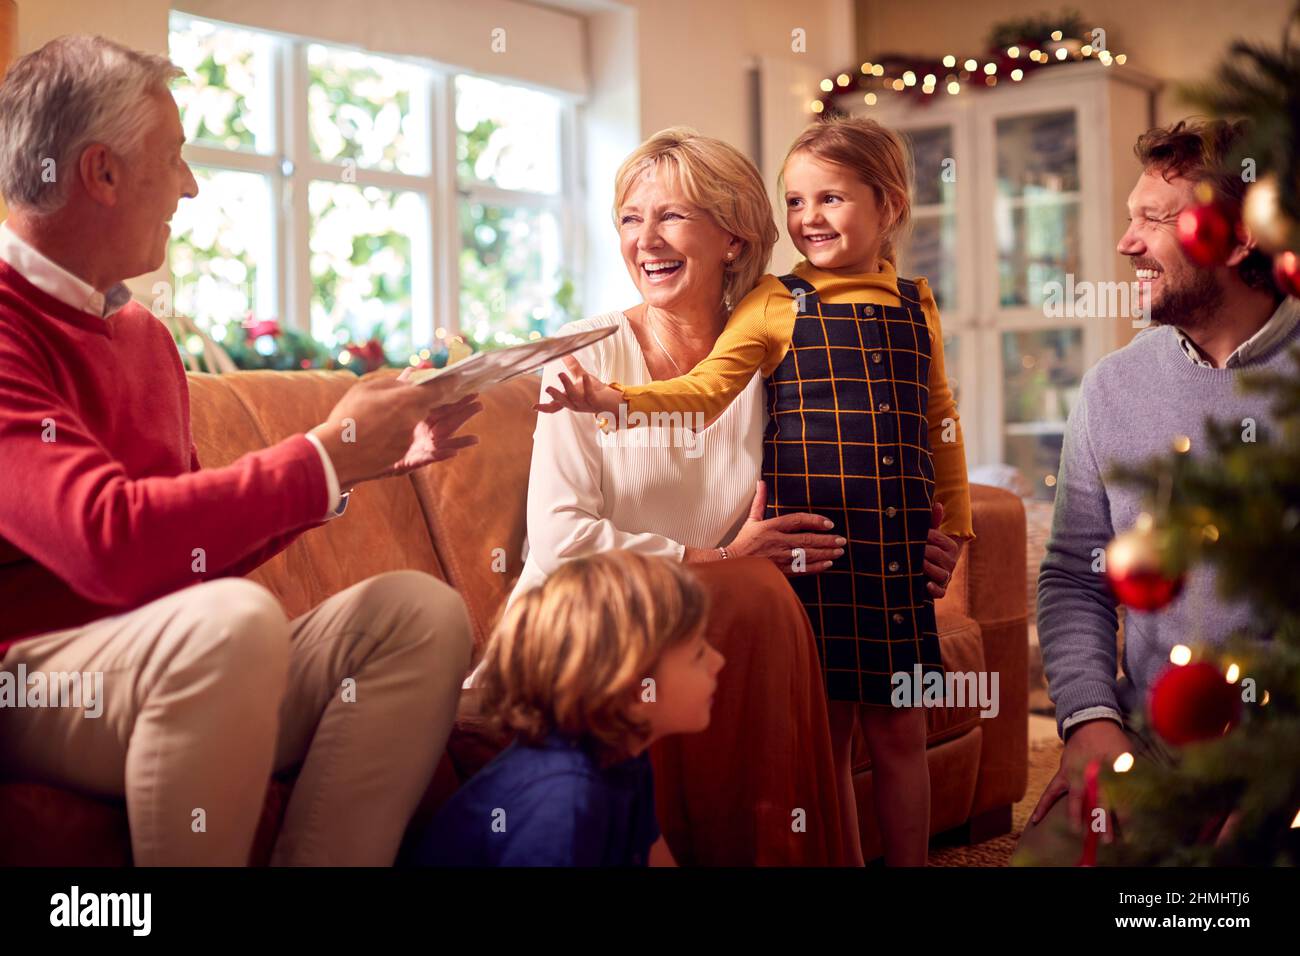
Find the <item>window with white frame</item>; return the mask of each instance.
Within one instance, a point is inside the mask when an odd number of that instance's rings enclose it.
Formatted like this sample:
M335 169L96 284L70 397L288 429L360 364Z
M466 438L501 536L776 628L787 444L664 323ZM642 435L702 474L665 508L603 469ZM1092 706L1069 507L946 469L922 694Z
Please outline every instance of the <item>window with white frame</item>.
M573 150L575 103L566 96L461 73L425 62L378 55L171 14L170 56L186 73L173 87L188 141L184 152L199 184L199 196L182 202L173 220L170 265L176 281L175 306L220 340L244 323L275 319L330 346L377 337L397 363L458 333L487 348L545 334L576 315L573 293L579 242Z

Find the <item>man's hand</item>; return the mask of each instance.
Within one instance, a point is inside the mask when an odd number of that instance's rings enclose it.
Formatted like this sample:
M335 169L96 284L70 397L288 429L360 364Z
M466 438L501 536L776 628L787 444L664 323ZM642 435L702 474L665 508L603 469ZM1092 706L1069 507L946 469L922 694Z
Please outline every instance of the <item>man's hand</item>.
M935 501L932 510L932 524L927 537L927 543L924 554L923 569L928 578L927 591L936 601L944 596L960 555L961 543L938 530L942 522L944 511L943 505L939 501Z
M559 382L563 391L552 386L546 388L553 401L545 403L538 403L533 406L536 410L547 413L554 413L566 408L576 412L603 413L616 413L623 400L620 392L590 374L571 354L562 359L569 373L559 373Z
M1133 749L1130 740L1120 725L1114 721L1102 718L1083 723L1073 730L1065 744L1058 772L1049 783L1031 816L1031 823L1037 825L1060 798L1068 794L1068 816L1073 832L1082 832L1084 788L1083 779L1085 769L1092 760L1098 759L1103 767L1111 767L1118 756ZM1111 842L1113 836L1109 828L1105 835L1105 842Z
M435 461L444 460L477 442L476 436L456 436L456 431L483 407L471 395L446 405L436 382L418 386L408 385L403 377L367 379L354 384L332 410L326 422L311 430L324 446L334 466L341 488L349 488L364 481L402 474Z
M478 444L478 437L472 435L456 436L456 430L483 408L476 394L470 394L450 404L437 406L414 430L412 442L403 458L391 468L366 480L371 480L404 475L433 463L454 457L460 450ZM407 382L415 370L408 367L397 376L398 382Z

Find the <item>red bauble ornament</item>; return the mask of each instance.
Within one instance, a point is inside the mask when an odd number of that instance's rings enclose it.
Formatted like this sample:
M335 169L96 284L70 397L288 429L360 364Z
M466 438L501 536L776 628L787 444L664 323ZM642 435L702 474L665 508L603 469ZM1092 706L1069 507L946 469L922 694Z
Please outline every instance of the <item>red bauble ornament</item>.
M1133 529L1116 536L1107 547L1105 571L1107 580L1117 600L1138 611L1153 611L1166 607L1181 591L1185 580L1182 571L1168 555L1168 548L1149 515L1143 514Z
M1275 256L1273 262L1273 275L1276 285L1288 296L1300 298L1300 255L1291 251L1282 251Z
M1235 725L1240 715L1241 701L1237 687L1227 682L1223 673L1215 666L1207 662L1196 662L1181 666L1169 666L1156 681L1150 692L1148 710L1152 726L1163 739L1172 745L1179 746L1220 736Z
M1221 202L1211 201L1188 208L1181 213L1177 221L1178 236L1184 252L1192 262L1203 267L1211 267L1223 264L1236 244L1236 230L1234 221Z

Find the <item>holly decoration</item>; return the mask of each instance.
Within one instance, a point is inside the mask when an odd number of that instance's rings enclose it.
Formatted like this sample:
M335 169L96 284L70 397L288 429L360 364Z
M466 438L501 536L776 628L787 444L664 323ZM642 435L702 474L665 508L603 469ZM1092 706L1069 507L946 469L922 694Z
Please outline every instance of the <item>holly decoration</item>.
M1152 727L1165 741L1174 746L1180 746L1221 736L1238 723L1241 712L1241 698L1237 687L1227 681L1223 672L1210 662L1200 661L1179 666L1171 665L1156 681L1150 690L1148 712Z
M264 319L257 319L250 311L241 324L245 332L246 342L251 345L259 338L264 335L275 337L281 335L282 331L278 320L274 318Z
M337 359L340 364L360 374L368 373L389 364L382 342L375 336L363 343L349 342L340 350Z
M1136 611L1156 611L1166 606L1181 592L1185 579L1182 567L1168 534L1157 528L1151 515L1143 512L1133 529L1116 536L1107 547L1105 570L1107 580L1117 600Z

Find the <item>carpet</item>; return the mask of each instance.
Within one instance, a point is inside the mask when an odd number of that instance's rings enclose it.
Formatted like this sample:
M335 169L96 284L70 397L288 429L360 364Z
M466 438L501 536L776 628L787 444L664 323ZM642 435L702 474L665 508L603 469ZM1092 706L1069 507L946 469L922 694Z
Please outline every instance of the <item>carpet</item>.
M1025 797L1013 806L1012 832L979 844L964 846L949 846L933 849L929 856L929 865L939 867L999 867L1008 865L1020 835L1044 789L1055 774L1059 766L1062 745L1053 732L1051 739L1032 740L1029 753L1028 782Z

